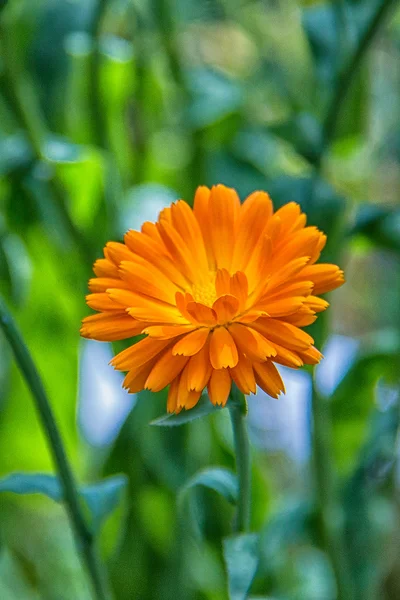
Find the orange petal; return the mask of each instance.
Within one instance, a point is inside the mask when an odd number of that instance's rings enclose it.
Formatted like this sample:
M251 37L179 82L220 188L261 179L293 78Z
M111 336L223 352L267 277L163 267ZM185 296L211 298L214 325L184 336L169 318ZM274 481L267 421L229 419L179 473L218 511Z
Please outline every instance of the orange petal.
M229 373L227 369L222 369L218 370L213 370L208 385L208 394L211 401L214 405L226 406L225 405L228 399L232 384L232 380Z
M239 306L239 300L235 297L229 294L220 297L214 302L212 307L216 314L218 323L223 324L228 322L237 314Z
M284 384L275 366L271 361L269 361L262 363L254 363L253 367L255 372L255 376L257 384L269 395L274 398L277 398L281 392L285 392Z
M251 257L260 241L260 239L263 234L267 221L272 215L273 208L271 200L267 193L261 191L257 191L248 196L241 207L238 228L232 265L232 270L239 271L245 270Z
M175 306L175 295L178 290L177 286L155 267L149 263L145 264L140 264L137 262L130 262L122 261L120 265L120 274L122 279L130 284L130 289L134 292L143 294L152 297Z
M191 242L187 246L193 260L199 270L204 271L208 270L208 262L203 239L200 227L189 205L185 201L181 200L171 206L172 224L180 235L183 240L187 240Z
M306 365L307 364L314 365L319 363L323 356L314 346L311 346L310 348L304 351L299 351L298 353L300 357Z
M116 369L122 371L126 371L135 367L139 367L149 361L160 353L170 344L170 340L157 340L149 338L145 338L133 345L117 354L109 363Z
M103 292L101 293L93 293L86 296L86 301L88 306L93 309L99 311L105 312L110 311L116 311L124 314L124 308L120 304L116 303L109 297L107 293Z
M80 333L82 337L104 341L113 341L126 339L138 335L144 326L133 319L133 318L125 314L101 313L99 314L91 315L83 319Z
M216 293L218 297L226 294L230 294L231 288L231 278L229 273L227 269L223 268L217 270L215 282Z
M187 370L188 369L187 375L188 379L188 389L199 391L202 391L207 384L211 375L212 369L209 356L209 339L207 341L201 350L189 359Z
M275 356L276 351L273 345L262 335L257 331L249 326L246 326L239 323L235 323L228 327L240 351L251 360L258 361L265 361L268 357Z
M173 262L170 256L160 251L160 247L152 238L138 231L130 230L125 235L124 239L127 246L138 256L144 259L149 263L154 265L158 270L162 272L173 282L183 290L185 290L189 281Z
M119 278L117 279L112 278L108 277L102 277L98 278L90 278L88 287L91 292L96 293L105 292L107 289L112 288L129 289L129 284Z
M197 403L201 395L201 391L195 391L190 389L188 385L188 365L186 365L181 375L179 384L177 404L179 408L184 408L187 410L194 407Z
M179 377L176 377L170 384L169 390L168 392L167 407L167 411L168 413L179 412L178 410L177 412L178 391L179 387Z
M193 325L156 325L145 328L142 332L146 334L153 339L165 340L172 339L183 334L193 331L194 327Z
M278 363L291 368L298 368L303 366L303 362L297 354L291 351L286 348L274 343L274 346L277 351L277 353L273 360Z
M238 354L235 342L228 330L224 327L218 327L212 332L210 340L210 361L214 369L220 369L228 367L235 367L238 361Z
M217 319L215 311L211 308L203 304L198 302L191 301L187 303L186 309L187 313L199 323L199 324L212 326L217 324Z
M172 353L176 355L192 356L200 351L203 347L207 340L209 333L209 328L199 328L186 335L173 346Z
M280 345L292 350L307 350L314 342L313 338L307 333L288 323L273 319L267 318L262 318L252 324L252 328L258 331L273 343L277 343Z
M238 364L234 368L230 369L230 373L232 378L241 391L245 394L256 393L256 383L253 370L252 364L250 360L240 353L239 358Z
M100 259L96 260L93 266L93 270L97 277L115 278L119 278L118 271L118 267L114 263L109 260L104 258L105 259Z
M201 186L197 188L195 195L193 211L195 217L199 224L201 230L210 269L215 269L215 259L212 248L211 239L209 220L209 205L210 191L206 186Z
M133 257L132 253L128 247L124 244L116 242L107 242L105 249L105 253L108 259L110 260L118 267L122 261L130 261Z
M238 271L231 277L230 286L230 293L234 296L239 300L239 310L242 311L245 307L248 296L248 281L246 276L242 271Z
M139 367L135 367L130 370L125 377L123 383L123 387L131 393L137 393L143 390L146 380L152 369L157 359L153 358L152 360Z
M240 201L235 190L222 185L212 186L209 201L209 220L208 225L210 232L212 246L217 268L225 268L230 270L233 255L234 243L236 231L236 222L240 206Z
M277 300L266 300L261 304L256 306L255 308L260 308L266 312L270 317L281 317L292 314L299 310L302 306L304 302L305 298L303 297L292 297L290 298L284 298Z
M174 227L162 218L157 224L158 230L174 262L185 276L188 280L192 282L196 280L196 266L193 262L189 248L185 241L174 228Z
M156 392L161 390L169 384L173 379L179 375L189 359L188 357L180 356L174 356L171 349L167 349L159 359L153 368L145 383L145 388Z
M308 278L314 282L314 294L317 295L330 291L340 286L344 283L344 275L342 270L337 266L333 264L318 264L310 265L304 268L302 274L303 278Z

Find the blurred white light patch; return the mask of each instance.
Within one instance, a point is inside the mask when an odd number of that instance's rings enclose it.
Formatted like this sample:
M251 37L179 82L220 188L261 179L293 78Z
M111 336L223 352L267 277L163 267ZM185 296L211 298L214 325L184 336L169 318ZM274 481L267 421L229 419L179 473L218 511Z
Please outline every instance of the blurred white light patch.
M316 368L315 373L315 380L317 391L326 397L331 396L337 387L346 375L354 361L359 347L359 341L353 338L341 335L331 335L322 350L324 357L321 362Z
M110 344L91 340L83 340L81 347L79 369L78 424L83 435L87 442L94 446L108 446L114 441L127 417L136 402L136 395L130 394L122 388L123 375L115 370L108 364L113 356Z
M140 230L142 225L146 221L155 222L158 218L160 211L178 199L179 195L168 187L158 184L143 184L131 188L128 193L128 197L125 208L122 213L121 220L121 228L125 231L128 229Z
M254 443L267 451L284 451L295 463L303 464L309 459L311 452L311 429L310 422L312 387L311 375L303 371L294 370L279 366L279 371L286 386L286 394L280 396L278 400L272 398L258 388L255 396L248 396L250 434Z

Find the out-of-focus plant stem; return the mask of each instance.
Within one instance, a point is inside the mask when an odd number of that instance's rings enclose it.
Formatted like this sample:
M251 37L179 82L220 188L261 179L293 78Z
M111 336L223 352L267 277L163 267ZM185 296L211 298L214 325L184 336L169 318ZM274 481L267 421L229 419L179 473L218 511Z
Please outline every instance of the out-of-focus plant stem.
M96 548L93 534L86 522L80 502L77 487L51 407L41 379L30 353L13 319L4 302L0 296L0 325L13 351L17 363L24 377L32 395L44 430L64 494L65 503L76 538L78 549L84 561L98 600L108 600L112 598L105 573L105 567L100 563Z
M345 540L344 531L344 512L338 498L338 493L336 475L332 457L332 433L330 407L326 398L321 397L313 379L312 396L314 471L317 497L318 519L325 548L329 557L334 571L337 588L337 600L354 600L355 596ZM315 337L316 345L320 347L326 338L327 324L326 314L319 316L318 324L319 328Z
M394 5L396 4L397 0L382 0L376 11L365 28L354 51L345 63L338 75L335 87L326 115L323 125L322 138L322 145L315 164L317 171L319 171L321 167L323 159L333 140L342 109L352 82L366 54L376 37Z
M90 98L91 114L93 138L96 144L102 148L106 148L108 144L107 133L107 129L105 117L105 110L102 101L101 78L100 76L101 58L99 45L101 28L103 18L107 4L107 0L97 0L94 8L90 31L92 43L92 50L90 60L89 82L90 88Z
M154 13L157 23L160 36L169 65L170 71L177 88L179 89L182 100L183 125L186 129L190 142L193 154L190 166L190 176L193 192L199 184L204 183L204 160L202 146L202 131L198 129L194 129L190 122L189 111L192 95L185 76L177 43L175 20L171 10L171 0L153 0Z
M237 512L235 522L235 531L238 533L249 531L250 521L251 491L250 454L249 442L247 428L247 404L244 395L240 393L236 393L236 398L230 401L229 408L232 426L234 443L238 484L238 495ZM240 402L237 401L240 394Z
M2 63L2 69L0 81L2 92L9 106L17 121L22 128L29 142L36 162L48 165L50 175L48 184L53 200L57 206L60 215L69 234L79 250L86 264L90 264L93 260L93 253L85 238L73 222L66 207L64 191L54 172L54 167L49 160L44 151L45 129L36 109L29 104L29 96L23 89L23 78L19 76L19 69L14 59L15 53L11 43L12 35L9 24L4 21L4 12L0 16L0 47Z

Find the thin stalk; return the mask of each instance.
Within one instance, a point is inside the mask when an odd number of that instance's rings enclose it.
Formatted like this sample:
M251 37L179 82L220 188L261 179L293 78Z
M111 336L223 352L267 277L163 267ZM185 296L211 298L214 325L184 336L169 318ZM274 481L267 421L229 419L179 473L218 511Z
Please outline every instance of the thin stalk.
M241 393L241 403L234 401L229 405L229 409L233 433L238 483L238 498L237 511L234 529L238 533L249 531L250 523L251 489L250 456L250 452L247 425L247 404L244 396Z
M94 537L92 532L86 523L80 502L77 487L49 401L39 374L27 347L13 319L4 302L0 296L0 325L13 351L17 363L24 377L32 395L45 433L47 438L52 457L62 485L65 503L76 538L79 552L81 553L98 600L111 600L111 595L105 574L105 567L101 565L96 550Z
M191 184L194 190L199 184L204 182L204 152L202 143L203 133L201 129L196 129L191 125L188 113L192 99L192 96L182 64L181 55L178 48L175 22L177 22L172 12L171 5L171 0L153 0L154 13L163 47L168 61L171 75L177 88L180 92L182 103L183 120L183 125L189 138L193 152L191 163L189 167Z
M334 92L330 103L327 112L323 127L323 140L321 150L316 161L316 169L320 169L323 157L333 141L334 136L343 105L345 101L352 82L368 50L375 39L386 19L390 11L395 4L397 0L383 0L368 24L360 38L355 50L338 76Z
M91 24L92 50L90 61L89 81L92 129L95 143L101 147L106 148L108 143L106 122L104 117L105 112L102 100L101 80L100 76L101 58L99 44L102 21L107 4L107 0L97 0Z
M29 95L23 89L23 78L19 77L18 67L14 59L15 52L11 45L11 36L9 25L5 23L1 14L0 21L0 49L3 69L1 74L2 92L19 125L22 127L31 147L36 162L47 164L50 170L50 176L48 180L48 184L53 200L57 206L61 217L68 232L82 255L85 263L90 264L93 260L93 253L86 240L72 220L66 207L64 192L62 186L56 178L53 165L44 152L44 144L46 132L42 121L37 111L29 102Z
M314 447L314 468L316 484L317 498L319 509L319 518L325 549L330 559L335 576L337 588L337 600L353 600L354 594L352 579L348 562L343 528L344 520L344 514L337 497L336 478L331 456L332 438L330 414L327 401L319 396L314 385L312 403L314 431L313 441Z

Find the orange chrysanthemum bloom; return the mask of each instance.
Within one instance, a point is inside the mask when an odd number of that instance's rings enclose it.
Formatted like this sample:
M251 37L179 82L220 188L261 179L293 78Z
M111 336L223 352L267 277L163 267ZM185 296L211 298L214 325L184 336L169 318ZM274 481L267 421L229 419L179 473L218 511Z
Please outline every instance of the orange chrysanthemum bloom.
M226 405L233 380L244 394L255 393L257 384L270 396L277 397L285 388L274 362L293 368L320 362L321 354L313 345L313 339L300 328L314 323L317 313L326 309L329 303L316 296L343 284L343 272L334 264L316 264L327 237L315 227L306 227L306 217L294 201L274 212L268 193L256 190L241 204L237 192L220 184L210 189L200 186L196 192L193 209L182 199L161 211L157 223L144 222L141 232L129 230L123 243L108 242L104 250L104 258L95 261L94 270L97 277L90 280L87 304L100 313L84 318L81 332L82 336L104 341L122 340L143 333L145 338L118 354L111 362L117 370L128 371L123 384L131 393L145 389L158 391L170 385L167 408L170 413L194 407L206 385L211 402L216 405Z

